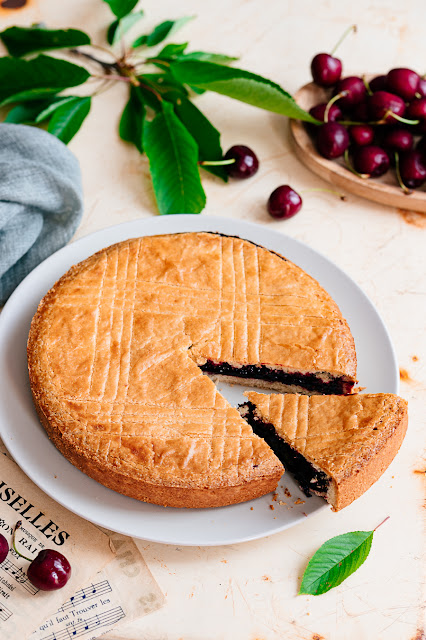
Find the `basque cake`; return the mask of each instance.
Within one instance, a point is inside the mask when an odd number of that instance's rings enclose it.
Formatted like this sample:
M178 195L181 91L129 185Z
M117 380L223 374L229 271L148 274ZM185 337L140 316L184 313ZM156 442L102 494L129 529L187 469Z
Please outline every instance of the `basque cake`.
M71 268L43 298L32 321L28 344L28 359L31 388L41 422L60 452L86 474L116 491L147 502L180 507L208 507L225 505L252 499L275 489L284 467L267 444L251 428L217 391L213 381L204 372L230 377L234 382L302 393L350 393L356 380L356 359L353 337L336 304L314 279L285 258L243 239L202 232L136 238L108 247Z
M313 494L322 496L332 505L334 512L344 508L361 495L381 476L396 455L404 438L407 426L407 402L394 394L355 394L347 396L304 396L297 394L279 394L267 395L254 392L245 392L249 402L240 406L240 412L257 434L265 439L283 463L286 469L292 473L307 497Z

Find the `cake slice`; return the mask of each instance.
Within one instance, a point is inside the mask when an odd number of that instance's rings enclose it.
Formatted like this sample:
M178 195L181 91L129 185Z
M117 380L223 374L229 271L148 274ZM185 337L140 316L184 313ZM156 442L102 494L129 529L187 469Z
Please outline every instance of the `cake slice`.
M347 396L310 396L295 394L279 394L269 395L246 391L248 402L240 407L240 412L256 433L270 445L287 470L291 472L307 497L314 494L324 497L332 506L334 511L340 510L362 495L384 472L395 456L403 440L407 426L407 402L394 394L355 394Z

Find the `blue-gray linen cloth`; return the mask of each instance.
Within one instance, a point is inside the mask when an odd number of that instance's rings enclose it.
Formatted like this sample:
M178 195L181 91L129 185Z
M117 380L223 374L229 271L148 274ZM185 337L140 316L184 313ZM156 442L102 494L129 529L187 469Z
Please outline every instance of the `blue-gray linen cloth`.
M0 128L0 305L3 305L14 289L28 273L42 261L69 241L81 220L83 208L81 177L78 161L71 151L57 138L43 130L30 126L1 123Z

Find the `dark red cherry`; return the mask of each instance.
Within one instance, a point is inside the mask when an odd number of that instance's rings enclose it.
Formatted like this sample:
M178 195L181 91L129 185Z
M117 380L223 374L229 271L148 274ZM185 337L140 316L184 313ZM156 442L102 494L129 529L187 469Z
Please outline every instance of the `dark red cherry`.
M369 82L369 86L371 90L373 93L377 91L382 91L386 89L386 82L387 76L385 75L380 75L375 77L370 81Z
M363 101L354 106L350 111L350 120L357 122L365 122L369 120L369 114L367 101L363 99Z
M350 140L347 129L342 125L336 122L328 122L319 127L316 141L318 152L324 157L328 159L333 159L342 156L349 145Z
M4 561L8 554L9 550L9 546L7 541L5 537L1 533L0 536L0 564Z
M355 170L359 173L367 175L371 177L377 177L386 173L390 165L389 155L381 148L377 146L371 145L355 148L353 154L353 162Z
M388 149L400 152L407 151L411 150L413 146L414 140L412 133L408 130L401 127L396 127L394 128L385 128L385 131L383 132L382 141L383 145Z
M360 78L355 76L351 76L342 79L336 84L335 94L342 94L342 96L339 100L339 106L345 109L349 109L363 101L366 95L366 89L363 80Z
M324 122L324 116L326 108L328 103L321 103L311 108L309 112L313 117L322 122ZM339 120L342 116L342 112L336 104L331 104L328 113L328 122Z
M370 125L364 124L359 125L353 125L349 127L349 134L352 141L356 146L362 146L369 145L373 142L374 136L374 129Z
M235 159L235 163L228 165L224 165L229 176L240 179L245 179L251 177L257 172L259 165L258 159L256 155L249 147L242 145L234 145L226 153L224 157L225 160Z
M426 78L422 77L420 77L419 84L417 88L416 97L426 97Z
M281 185L272 192L268 200L267 209L271 216L278 219L287 219L292 217L298 213L302 206L302 200L299 194L288 185Z
M46 549L41 551L31 563L28 568L27 573L29 579L34 586L43 591L50 591L59 589L65 586L71 575L71 567L67 559L60 553L52 549Z
M409 101L414 98L418 88L420 77L417 73L407 68L396 68L389 71L386 78L386 90L399 96L405 101Z
M311 71L314 82L318 85L324 87L329 87L335 85L338 80L340 79L342 71L342 64L340 60L327 53L319 53L312 59L311 66Z
M406 108L405 117L414 120L420 120L419 124L414 125L415 131L418 133L426 133L426 97L418 98L414 98Z
M409 151L402 154L399 159L399 168L401 179L405 186L411 189L419 188L426 180L426 161L424 155L417 149L415 150Z
M426 135L419 140L416 146L416 150L418 150L423 156L426 162Z
M395 123L398 120L391 115L395 114L398 116L403 116L405 109L405 103L401 97L385 91L377 91L368 97L368 105L370 116L373 120L391 122Z

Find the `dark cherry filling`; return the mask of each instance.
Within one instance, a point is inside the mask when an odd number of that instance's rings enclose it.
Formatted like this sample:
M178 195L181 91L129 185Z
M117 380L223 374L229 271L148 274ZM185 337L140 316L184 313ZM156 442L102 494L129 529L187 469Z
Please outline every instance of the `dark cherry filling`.
M291 385L299 386L308 391L317 392L321 394L336 394L338 395L351 393L354 382L345 380L345 377L338 377L325 381L321 379L312 373L295 373L272 369L263 365L245 365L241 367L234 367L227 363L216 363L208 359L207 362L200 367L202 371L212 374L219 374L244 378L251 378Z
M292 474L302 490L307 497L311 496L313 492L325 495L329 487L330 479L324 472L316 470L305 458L287 443L277 434L273 425L265 422L255 415L255 406L249 402L240 406L239 409L245 419L252 428L255 434L263 438L283 464L286 470Z

